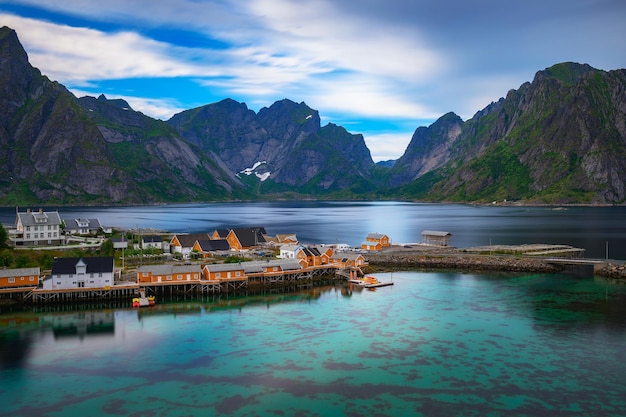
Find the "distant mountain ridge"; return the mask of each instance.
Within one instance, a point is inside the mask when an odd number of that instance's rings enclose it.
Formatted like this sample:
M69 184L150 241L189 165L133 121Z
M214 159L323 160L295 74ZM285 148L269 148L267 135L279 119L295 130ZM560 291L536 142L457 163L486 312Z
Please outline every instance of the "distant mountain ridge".
M27 55L12 28L0 28L0 160L0 205L129 204L280 198L395 199L435 201L565 204L624 204L626 173L626 70L601 71L584 64L562 63L538 72L534 78L464 121L454 113L447 113L430 126L417 128L404 154L398 160L374 164L363 137L331 123L321 127L319 113L303 103L283 99L255 113L244 104L230 99L184 111L163 122L134 111L124 99L109 100L105 96L76 98L60 84L51 81L29 64Z
M300 193L317 194L353 187L357 184L367 188L369 181L369 172L374 164L362 135L353 135L341 127L331 124L321 127L319 113L303 103L296 103L287 99L276 102L272 106L261 109L257 114L246 106L231 99L227 99L220 102L185 111L173 116L168 122L186 139L207 152L214 152L232 171L241 175L250 175L253 171L262 182L256 185L259 192L281 192L292 191Z
M412 182L406 182L398 194L438 201L523 201L529 203L568 204L621 204L625 202L626 160L626 70L604 71L576 63L561 63L537 73L532 83L525 83L517 90L510 90L506 97L492 104L467 121L450 123L454 116L443 116L423 133L417 133L404 155L393 168L390 186L396 178L406 178L407 172L400 163L407 155L414 155L407 159L422 168L416 161L430 162L433 168L419 171ZM414 140L425 136L430 147L421 146L426 140ZM408 173L418 172L413 168Z

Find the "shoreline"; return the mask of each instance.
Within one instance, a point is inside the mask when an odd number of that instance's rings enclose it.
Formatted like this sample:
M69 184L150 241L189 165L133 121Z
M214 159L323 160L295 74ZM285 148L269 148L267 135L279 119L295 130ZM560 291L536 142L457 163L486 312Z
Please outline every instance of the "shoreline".
M462 249L447 247L423 247L419 248L395 248L367 255L368 265L368 272L391 270L423 269L436 270L450 270L470 272L502 272L525 273L562 273L566 269L562 266L549 262L547 258L518 255L486 254L467 253ZM626 264L622 261L607 261L606 266L593 272L593 276L603 277L613 283L626 284Z

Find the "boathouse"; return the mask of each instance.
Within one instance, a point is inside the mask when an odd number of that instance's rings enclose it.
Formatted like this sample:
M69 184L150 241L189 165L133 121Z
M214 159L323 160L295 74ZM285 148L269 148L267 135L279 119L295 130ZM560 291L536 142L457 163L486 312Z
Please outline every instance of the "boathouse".
M218 281L226 279L247 279L244 266L247 262L243 263L236 263L214 264L208 264L203 267L202 270L204 280L211 281Z
M38 287L40 279L40 267L33 267L31 268L1 269L0 270L0 289L7 288L13 288Z
M451 232L441 231L432 231L426 230L421 233L422 239L423 244L431 245L448 246L451 236Z
M170 283L197 282L201 280L202 275L202 271L199 265L182 265L163 264L159 265L153 265L141 266L137 271L137 284L148 283Z
M43 290L53 290L83 288L102 288L114 285L114 257L82 257L80 258L55 258L53 262L51 276L43 280Z

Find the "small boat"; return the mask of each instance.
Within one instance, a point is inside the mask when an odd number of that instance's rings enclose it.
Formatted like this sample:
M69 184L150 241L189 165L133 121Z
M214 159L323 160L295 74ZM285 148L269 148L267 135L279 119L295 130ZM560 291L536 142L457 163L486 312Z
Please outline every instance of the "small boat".
M372 276L366 276L361 279L350 279L350 283L363 287L368 288L373 288L393 285L393 281L389 281L383 282Z
M153 296L146 296L145 294L145 290L139 290L139 297L136 297L132 299L132 304L133 308L146 307L154 306L155 304L155 297Z

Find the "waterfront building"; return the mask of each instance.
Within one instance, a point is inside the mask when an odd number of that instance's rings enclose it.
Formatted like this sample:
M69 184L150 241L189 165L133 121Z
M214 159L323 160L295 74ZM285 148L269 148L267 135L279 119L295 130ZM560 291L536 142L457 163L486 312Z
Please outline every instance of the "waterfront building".
M81 257L79 258L55 258L53 262L51 276L43 279L43 290L53 290L83 288L103 288L112 286L114 283L114 257Z
M137 284L148 283L159 283L192 282L199 282L202 277L202 271L199 265L181 265L164 264L160 265L153 265L141 266L137 271Z
M422 242L425 244L431 245L448 246L451 236L451 232L441 231L432 231L426 230L421 233L422 237Z
M9 288L13 288L38 287L40 280L40 267L33 267L31 268L1 269L0 270L0 289Z
M57 211L45 212L41 209L33 213L29 208L27 211L22 213L18 212L16 214L15 228L9 230L9 239L14 246L46 246L60 245L64 243L64 239L61 233L61 227L62 221Z

